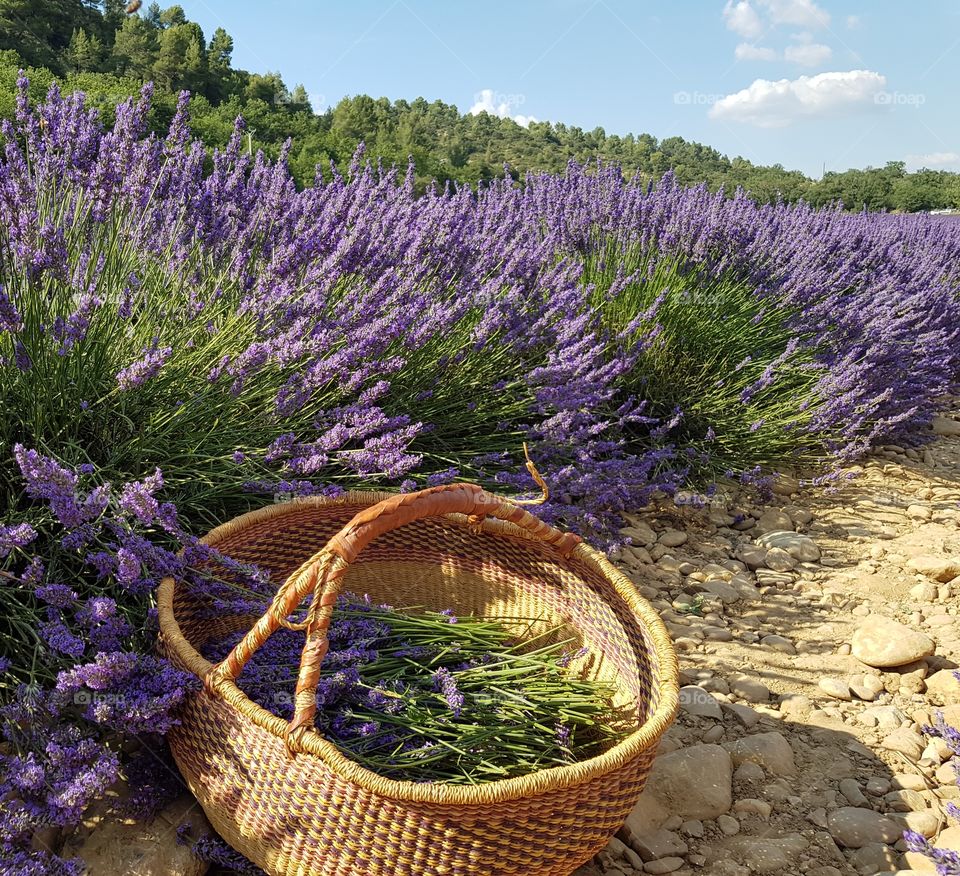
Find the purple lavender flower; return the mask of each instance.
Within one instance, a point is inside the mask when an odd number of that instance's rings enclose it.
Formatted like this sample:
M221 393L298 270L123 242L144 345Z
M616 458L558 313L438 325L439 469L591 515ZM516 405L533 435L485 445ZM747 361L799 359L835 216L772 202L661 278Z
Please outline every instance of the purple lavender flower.
M56 653L76 659L81 658L86 649L85 643L68 628L61 617L52 605L48 610L48 620L40 625L40 634L49 647Z
M460 718L465 702L464 695L459 689L455 678L446 667L441 667L432 674L434 689L442 694L455 718Z
M179 723L174 713L190 691L197 688L196 678L151 655L139 655L128 652L100 652L94 661L60 673L57 683L58 693L72 695L85 689L93 692L93 696L83 698L88 704L84 714L96 724L104 724L119 732L137 734L151 733L164 734Z
M127 391L139 387L157 375L169 359L173 351L171 346L146 350L142 358L135 361L117 373L116 378L120 391Z
M22 523L11 526L0 525L0 560L6 557L15 549L22 549L33 541L37 535L36 530L28 524Z
M49 605L59 608L64 608L75 603L77 599L77 593L71 589L66 585L58 583L47 584L36 588L35 592L38 598Z
M116 555L117 577L121 582L128 585L133 583L140 576L141 570L141 565L139 559L133 552L126 548L120 548Z
M158 467L153 474L142 481L125 484L122 491L119 502L121 509L135 518L143 525L149 525L153 523L159 511L159 504L153 494L163 487L163 479L161 471Z
M8 296L0 285L0 332L17 333L23 328L22 317Z
M39 454L34 450L28 450L20 444L14 446L14 454L26 483L27 492L31 497L45 499L49 502L51 509L63 525L69 529L76 529L86 520L77 500L77 476L53 459Z
M936 848L922 835L912 830L905 830L903 836L909 850L924 855L934 863L938 876L958 876L960 872L960 852Z

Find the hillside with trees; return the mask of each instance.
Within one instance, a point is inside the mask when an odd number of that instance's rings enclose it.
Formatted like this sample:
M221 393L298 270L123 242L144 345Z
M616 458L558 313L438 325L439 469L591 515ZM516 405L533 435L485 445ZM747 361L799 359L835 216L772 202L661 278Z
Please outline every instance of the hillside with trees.
M194 132L212 147L228 140L238 114L246 119L250 146L275 157L286 140L291 139L290 165L299 185L310 185L317 168L346 167L361 141L370 156L401 167L413 160L420 188L432 180L477 183L503 174L505 166L518 175L530 170L560 171L568 162L598 159L620 163L628 175L637 172L654 180L670 169L683 184L705 182L713 188L746 188L760 202L804 199L817 206L842 201L848 208L913 212L960 206L960 174L924 169L909 174L902 162L890 162L881 168L852 169L816 180L778 165L760 167L741 157L729 158L710 147L674 136L660 140L648 134L620 136L558 123L535 122L524 128L507 117L462 114L455 106L438 101L373 98L364 94L345 98L334 107L316 113L302 84L289 88L278 72L249 72L232 66L233 38L221 27L209 35L177 5L166 7L113 0L0 0L0 117L12 117L17 72L24 68L39 99L55 80L66 90L82 90L109 123L114 105L152 80L156 87L150 125L163 132L173 113L179 90L192 91L191 116Z

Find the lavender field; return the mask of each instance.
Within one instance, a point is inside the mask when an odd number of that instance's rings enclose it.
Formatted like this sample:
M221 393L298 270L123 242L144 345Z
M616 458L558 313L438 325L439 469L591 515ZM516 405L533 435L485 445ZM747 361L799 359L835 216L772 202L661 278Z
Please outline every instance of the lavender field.
M615 165L570 166L565 172L415 194L412 175L370 165L359 151L350 172L298 191L284 163L246 154L242 123L226 147L211 151L191 138L186 96L164 140L143 134L150 88L105 130L80 96L51 92L43 106L29 106L22 82L15 124L4 123L0 183L0 648L8 705L2 791L24 801L0 815L3 853L26 873L81 872L29 847L37 826L69 826L122 772L136 774L117 754L116 735L163 734L188 680L153 654L155 588L163 575L187 576L204 551L194 540L211 526L281 495L333 494L360 484L403 490L461 479L515 495L533 488L522 465L524 441L554 493L544 514L607 548L617 545L623 512L682 489L705 498L724 480L766 486L779 468L802 464L829 487L839 467L881 444L916 441L960 375L960 223L925 216L860 214L796 205L759 206L745 195L679 187L669 174L652 187L624 178ZM78 707L76 691L123 692L117 699ZM148 774L135 804L148 810L162 791Z

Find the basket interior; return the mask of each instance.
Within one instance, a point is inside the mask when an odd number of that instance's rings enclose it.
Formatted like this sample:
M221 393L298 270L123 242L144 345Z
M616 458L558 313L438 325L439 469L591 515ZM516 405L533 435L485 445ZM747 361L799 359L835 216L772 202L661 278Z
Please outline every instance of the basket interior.
M625 730L635 730L656 710L660 697L660 672L650 636L631 608L597 564L588 559L563 558L547 546L511 532L512 527L494 522L479 529L445 517L415 522L377 538L359 556L346 575L345 590L399 607L415 605L434 610L452 609L457 613L517 619L517 629L533 635L562 624L565 635L589 648L589 654L577 667L586 675L611 683L616 690L614 705L627 723ZM212 546L236 560L256 564L270 573L273 590L315 553L359 511L370 503L348 502L299 502L285 507L285 512L256 518L211 541ZM184 636L195 649L238 629L249 627L256 618L238 615L212 618L208 609L178 586L174 597L174 614ZM530 618L540 618L532 627Z

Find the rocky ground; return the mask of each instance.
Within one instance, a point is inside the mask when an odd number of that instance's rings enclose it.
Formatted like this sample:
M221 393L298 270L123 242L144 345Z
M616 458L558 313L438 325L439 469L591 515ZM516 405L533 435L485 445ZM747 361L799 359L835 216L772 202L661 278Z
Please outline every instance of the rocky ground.
M617 838L576 876L673 873L677 876L749 876L754 873L830 876L933 869L924 858L906 852L899 835L908 826L948 848L960 848L960 827L949 827L942 806L960 796L948 750L919 733L940 709L960 727L960 685L950 671L960 663L960 417L959 413L936 421L937 441L920 451L890 446L851 472L835 492L803 488L791 477L782 478L774 504L760 508L733 494L703 510L675 506L652 508L630 520L633 545L623 551L619 562L661 614L674 637L681 661L682 712L663 740L648 787ZM95 873L198 874L196 863L175 866L156 851L157 844L172 846L175 825L162 823L161 839L137 844L145 829L131 825L90 832L83 849ZM110 859L109 869L96 870L96 862Z
M681 714L663 741L646 792L616 839L577 875L657 874L731 876L767 873L830 876L934 869L924 857L907 852L899 835L908 826L947 848L960 849L960 827L949 825L942 808L960 795L949 750L941 743L930 743L919 731L942 710L952 725L960 726L960 685L951 672L960 660L960 415L936 421L937 441L921 451L887 446L830 495L785 478L774 505L754 508L731 496L704 512L653 509L630 520L634 547L625 549L620 562L662 615L675 640L681 662Z

